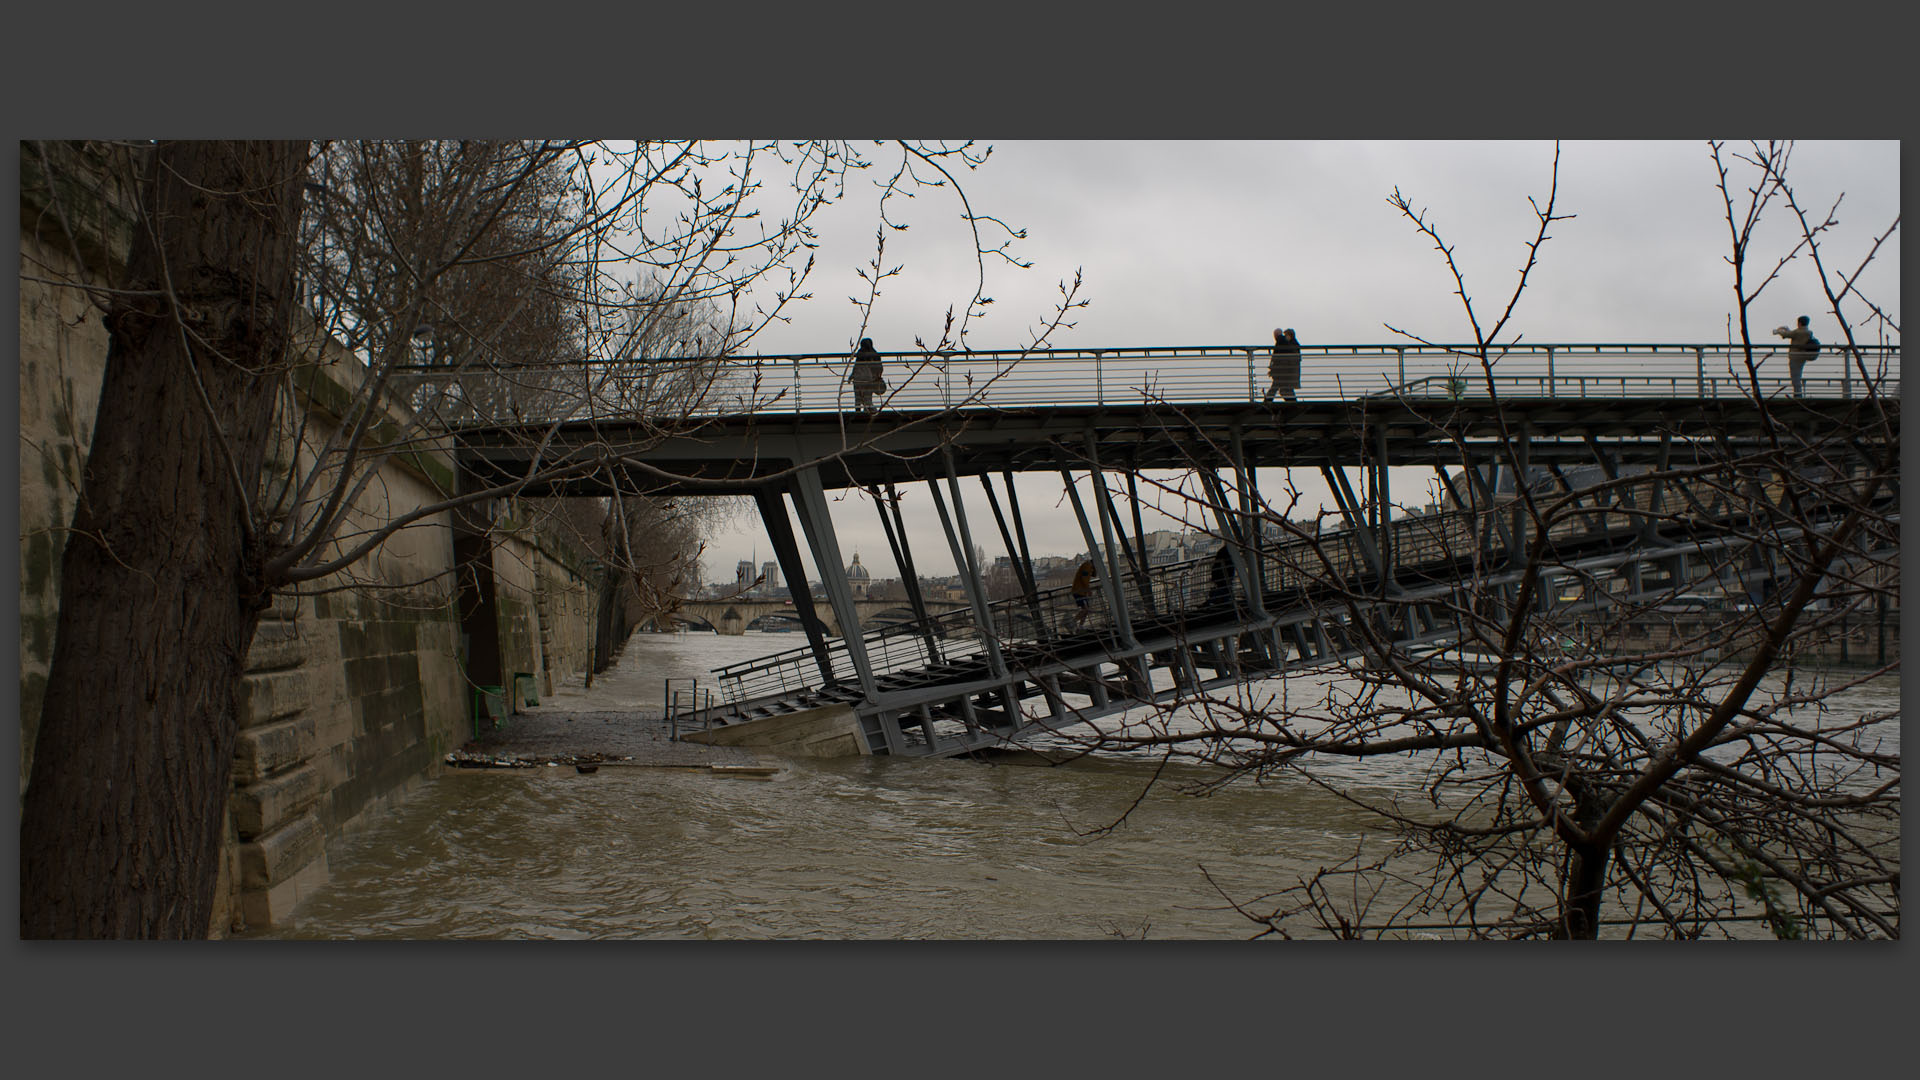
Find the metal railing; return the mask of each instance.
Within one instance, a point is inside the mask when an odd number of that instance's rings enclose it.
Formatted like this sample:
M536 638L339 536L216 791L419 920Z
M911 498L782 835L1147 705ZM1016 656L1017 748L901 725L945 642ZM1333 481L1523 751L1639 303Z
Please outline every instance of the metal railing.
M1493 391L1514 398L1773 398L1793 395L1785 351L1755 348L1756 378L1748 374L1745 352L1736 345L1628 344L1521 345L1492 351L1487 366L1466 346L1339 345L1303 347L1299 399L1310 401L1384 396L1485 398ZM1231 403L1261 400L1268 385L1268 349L1245 346L1179 346L1019 351L882 353L887 388L875 397L880 410L1056 406ZM564 378L548 378L543 419L617 418L630 415L662 385L674 387L671 412L692 416L853 411L850 358L841 354L591 361ZM1846 398L1899 393L1899 345L1850 347L1829 345L1804 369L1804 394L1813 398Z
M670 739L678 741L683 718L687 723L688 731L697 721L702 731L710 728L716 701L715 689L700 687L698 677L670 677L663 680L662 708L670 726Z
M1604 543L1641 534L1647 521L1647 496L1653 484L1664 486L1669 498L1694 509L1666 511L1663 516L1692 530L1723 528L1751 510L1707 484L1651 478L1625 485L1616 504L1576 509L1559 517L1546 532L1546 543ZM1188 619L1250 606L1243 581L1217 563L1217 551L1198 558L1150 566L1138 574L1123 560L1119 580L1109 583L1133 620ZM1261 543L1256 564L1262 597L1306 594L1312 590L1373 577L1366 530L1351 527L1297 535L1267 536ZM1386 556L1399 571L1413 575L1454 565L1478 550L1494 556L1507 550L1499 534L1514 496L1501 493L1492 505L1404 516L1391 521ZM898 671L973 660L984 650L983 635L971 607L932 616L927 622L898 622L863 633L861 639L876 677ZM1115 626L1105 588L1094 588L1084 625L1070 587L1063 585L990 603L987 633L1003 646L1057 641L1083 630L1108 632ZM728 705L819 687L822 680L810 646L714 669ZM828 664L836 681L852 682L857 674L845 637L827 641Z
M1111 586L1134 619L1190 618L1246 602L1246 589L1236 574L1216 572L1216 554L1149 567L1143 575L1126 568ZM934 616L925 622L896 623L864 633L861 638L874 675L976 659L984 648L980 627L970 607ZM1093 589L1084 623L1069 584L997 601L989 606L990 634L1001 645L1060 640L1083 630L1108 631L1114 623L1106 589ZM1357 529L1345 529L1264 544L1259 562L1264 594L1360 575L1368 567ZM810 646L714 669L729 705L819 686L822 680ZM1486 512L1457 511L1394 521L1395 542L1405 542L1410 565L1452 556L1472 541L1474 527ZM852 681L857 674L844 636L827 642L828 665L837 681Z

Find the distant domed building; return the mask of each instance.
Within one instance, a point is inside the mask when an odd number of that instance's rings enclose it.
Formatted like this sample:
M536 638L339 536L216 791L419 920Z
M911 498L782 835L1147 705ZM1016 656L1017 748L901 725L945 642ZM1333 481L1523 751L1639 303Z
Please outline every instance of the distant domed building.
M851 564L846 568L846 576L854 599L866 599L870 588L870 574L861 564L857 551L853 556Z

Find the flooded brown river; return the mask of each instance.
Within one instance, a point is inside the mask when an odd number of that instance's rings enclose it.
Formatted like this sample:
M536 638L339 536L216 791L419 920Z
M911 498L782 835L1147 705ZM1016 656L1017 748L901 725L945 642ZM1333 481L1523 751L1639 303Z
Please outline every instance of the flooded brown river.
M1236 938L1259 930L1221 895L1245 903L1349 856L1375 822L1322 788L1291 776L1196 797L1179 788L1213 774L1197 766L1172 766L1149 791L1158 760L1116 753L1065 762L867 758L783 761L772 777L725 776L701 770L608 766L586 775L569 768L450 771L339 840L329 851L330 882L296 910L296 925L259 935L284 938L763 939L925 939ZM795 634L740 637L636 635L613 672L547 702L554 708L659 707L662 680L791 646ZM1420 771L1382 764L1347 772L1345 779L1376 795L1420 788Z

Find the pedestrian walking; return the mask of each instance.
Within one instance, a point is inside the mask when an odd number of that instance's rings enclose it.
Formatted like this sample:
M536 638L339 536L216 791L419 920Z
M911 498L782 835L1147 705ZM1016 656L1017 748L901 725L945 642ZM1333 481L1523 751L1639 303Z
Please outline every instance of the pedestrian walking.
M1798 316L1797 324L1791 329L1784 326L1775 328L1775 335L1788 339L1788 357L1790 378L1794 396L1804 397L1803 371L1806 365L1818 355L1821 345L1811 332L1809 316Z
M1209 563L1209 587L1204 606L1210 608L1226 604L1231 599L1231 580L1233 571L1230 550L1223 544Z
M1072 581L1071 590L1077 609L1076 626L1084 625L1090 616L1091 608L1092 583L1096 572L1095 564L1090 560L1084 562L1078 569Z
M1275 342L1272 349L1270 365L1270 385L1262 400L1271 401L1278 392L1290 401L1297 400L1295 393L1301 382L1300 346L1292 328L1282 329L1276 328L1273 332Z
M862 338L847 380L855 392L855 412L868 413L874 411L874 397L886 390L887 384L883 377L883 367L881 355L875 350L871 338Z

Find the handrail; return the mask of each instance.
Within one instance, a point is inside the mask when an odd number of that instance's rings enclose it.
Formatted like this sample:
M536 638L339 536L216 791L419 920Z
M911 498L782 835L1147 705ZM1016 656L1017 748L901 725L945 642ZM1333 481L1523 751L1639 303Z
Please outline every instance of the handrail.
M1249 352L1265 359L1269 346L1219 345L1060 347L1044 349L971 350L914 350L878 353L883 362L931 360L1007 361L1063 359L1122 359L1132 356L1169 359L1207 357L1243 360ZM1506 356L1646 353L1684 360L1699 352L1721 355L1744 354L1743 345L1722 343L1523 343L1490 347L1486 351L1496 360ZM714 357L692 356L613 358L589 358L584 366L631 364L652 366L711 363L715 361L768 364L812 363L848 366L853 358L847 353L784 353ZM1301 345L1302 356L1382 355L1478 357L1478 347L1468 344L1360 344ZM1830 358L1846 352L1899 355L1900 344L1847 344L1824 342L1819 357ZM1760 356L1786 353L1786 342L1754 343L1753 352ZM493 364L493 370L535 370L553 367L537 363ZM395 370L420 372L445 371L445 365L401 364Z
M1312 401L1384 396L1485 398L1492 389L1505 398L1739 398L1789 396L1794 392L1783 347L1753 349L1758 378L1748 375L1746 353L1740 345L1557 343L1516 345L1490 351L1492 387L1474 350L1462 345L1304 345L1298 399ZM887 387L876 404L884 411L1055 406L1236 403L1262 400L1267 383L1264 347L1210 345L881 353ZM852 411L849 357L836 354L594 360L562 367L521 364L463 374L438 367L404 366L405 380L425 387L518 372L527 389L515 405L520 423L621 418L666 412L691 417ZM1845 398L1899 391L1899 345L1829 346L1805 367L1802 393L1810 398Z

